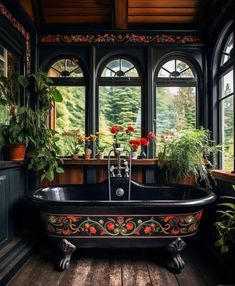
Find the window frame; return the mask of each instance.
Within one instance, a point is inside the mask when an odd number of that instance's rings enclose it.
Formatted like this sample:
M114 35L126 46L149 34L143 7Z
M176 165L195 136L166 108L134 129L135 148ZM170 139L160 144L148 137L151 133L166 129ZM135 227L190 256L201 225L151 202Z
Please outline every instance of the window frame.
M67 87L84 86L85 90L85 124L84 129L86 134L87 132L87 110L88 84L88 74L85 68L85 66L81 58L76 55L68 54L60 54L59 56L53 57L48 61L45 68L44 69L47 75L52 65L56 63L57 61L65 59L75 58L79 60L79 66L81 69L83 73L83 77L49 77L53 82L53 86L63 87ZM53 106L51 110L50 116L48 122L49 127L55 130L56 128L56 106Z
M234 56L232 56L223 64L221 64L223 55L227 44L230 37L233 33L233 54L234 52L234 32L231 28L224 32L220 35L219 39L221 42L217 45L216 50L217 48L218 57L216 65L216 74L215 74L217 90L217 111L218 121L217 126L218 138L218 142L222 144L223 138L223 133L222 135L223 125L223 116L222 105L223 101L233 95L233 115L234 119L233 130L233 170L230 171L235 173L235 93L234 89L235 83L235 63ZM221 79L227 74L233 70L233 92L227 95L222 97L222 92ZM221 151L218 157L218 165L219 169L223 170L223 155Z
M198 128L200 124L200 115L202 114L202 110L200 106L199 107L200 82L200 78L198 70L198 68L193 60L184 55L174 54L170 54L172 55L167 55L161 60L157 63L156 68L154 74L154 78L153 82L154 86L154 122L154 129L156 133L157 131L157 110L156 106L157 102L157 88L160 87L195 87L195 94L196 122L196 126L194 127ZM183 78L167 77L158 77L158 72L159 74L160 70L164 64L173 60L178 60L183 62L187 64L191 70L194 76L193 78L181 77Z
M144 97L143 99L144 90L143 73L140 67L139 63L128 56L121 54L116 54L116 55L108 57L103 61L98 69L97 76L97 82L96 86L97 86L96 92L97 96L96 107L97 105L97 116L96 120L97 124L96 125L98 129L96 131L100 130L99 129L99 114L100 116L99 100L100 96L99 91L99 87L104 86L118 86L122 87L129 86L139 86L141 90L140 94L141 98L141 136L143 136L144 130L145 113L144 108ZM120 58L128 61L133 64L133 65L136 69L139 75L139 77L104 77L101 76L107 64L116 59L120 59Z

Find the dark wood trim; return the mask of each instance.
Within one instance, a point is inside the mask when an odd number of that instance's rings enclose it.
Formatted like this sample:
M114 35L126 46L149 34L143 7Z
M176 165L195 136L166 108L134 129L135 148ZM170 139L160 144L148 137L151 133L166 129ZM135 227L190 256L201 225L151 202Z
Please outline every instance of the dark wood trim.
M42 28L44 26L45 22L44 23L43 9L41 0L31 0L33 11L35 24L38 29Z
M115 5L114 10L115 8L114 16L115 24L113 25L115 30L116 29L124 30L128 29L128 0L115 0L114 3Z

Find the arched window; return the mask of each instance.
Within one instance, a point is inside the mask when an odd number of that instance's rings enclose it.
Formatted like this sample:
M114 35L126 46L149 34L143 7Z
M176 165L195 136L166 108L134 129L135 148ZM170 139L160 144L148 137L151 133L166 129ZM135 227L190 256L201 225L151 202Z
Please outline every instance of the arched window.
M84 72L81 66L81 61L77 58L73 57L67 58L58 59L51 64L48 70L48 76L53 80L54 84L63 96L63 102L57 103L53 111L52 109L51 123L52 127L58 132L63 135L63 133L71 130L75 130L80 129L81 134L85 134L85 106L86 90ZM62 135L61 148L64 155L68 155L73 152L72 148L74 147L71 143L71 138L66 137Z
M217 66L217 72L216 79L217 77L218 95L219 121L219 127L218 125L220 143L221 141L223 148L221 164L222 169L230 171L234 170L234 54L234 35L235 34L231 33L224 38L223 43L220 48L219 54L219 58Z
M116 125L120 126L124 130L128 125L132 125L136 129L135 138L141 137L141 106L142 82L140 74L136 64L130 59L122 57L116 57L111 59L110 59L104 63L98 73L99 95L99 130L109 133L111 126Z
M155 75L156 91L156 132L159 136L164 131L172 129L196 128L196 105L197 83L196 75L191 63L182 58L172 57L164 61L157 67Z

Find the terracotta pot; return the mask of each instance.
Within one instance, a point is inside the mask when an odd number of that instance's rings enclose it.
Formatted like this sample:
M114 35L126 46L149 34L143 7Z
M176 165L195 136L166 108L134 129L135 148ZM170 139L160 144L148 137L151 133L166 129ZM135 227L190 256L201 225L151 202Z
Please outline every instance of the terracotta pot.
M186 176L186 177L178 179L176 181L176 179L172 182L175 184L191 185L194 186L196 185L194 176Z
M7 160L20 161L24 160L25 158L26 148L25 144L7 144L9 145L5 145L4 147L6 158Z
M79 158L79 154L72 154L71 157L71 159L76 160Z

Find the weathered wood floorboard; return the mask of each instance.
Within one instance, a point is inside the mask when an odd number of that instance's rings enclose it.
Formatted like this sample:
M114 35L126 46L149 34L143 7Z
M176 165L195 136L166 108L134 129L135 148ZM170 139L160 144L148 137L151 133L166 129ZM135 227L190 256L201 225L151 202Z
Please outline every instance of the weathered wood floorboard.
M133 250L126 250L122 249L118 250L105 250L91 249L87 250L83 249L78 251L72 258L70 267L68 270L61 272L55 269L55 263L53 251L42 249L38 254L31 257L6 286L103 286L197 286L213 286L225 283L226 280L221 279L221 269L215 268L215 262L211 261L210 257L195 250L190 245L184 250L183 257L186 263L185 268L181 273L171 273L165 266L166 254L157 251L148 249L144 250L139 249Z

